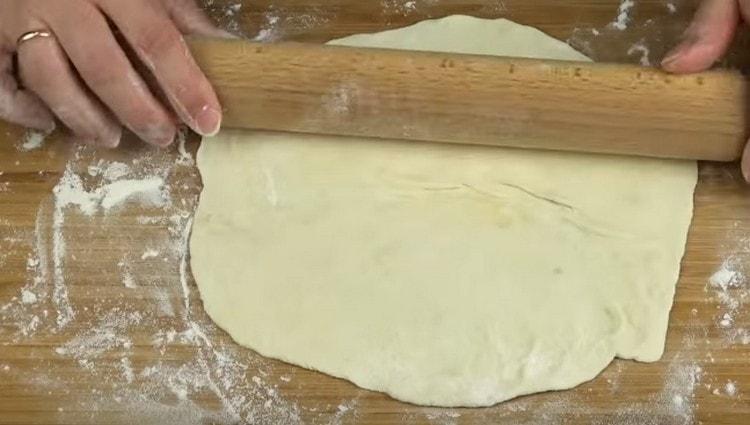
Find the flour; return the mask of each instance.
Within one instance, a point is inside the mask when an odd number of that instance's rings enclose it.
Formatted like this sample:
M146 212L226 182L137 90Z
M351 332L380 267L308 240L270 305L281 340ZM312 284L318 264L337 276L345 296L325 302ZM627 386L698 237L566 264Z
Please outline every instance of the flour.
M608 25L615 29L622 31L628 28L628 24L630 23L632 19L630 15L632 9L635 5L635 0L621 0L618 10L616 19Z
M96 164L87 166L87 171L91 177L102 176L105 181L115 181L131 175L133 172L130 166L122 162L112 161L114 162L108 162L100 159Z
M243 3L237 0L229 1L201 0L204 7L219 25L219 27L223 29L239 35L243 35L242 15L243 7Z
M27 289L22 289L21 294L21 299L23 304L35 304L38 300L38 299L35 293Z
M75 361L77 373L95 378L90 396L79 399L77 408L92 411L100 409L130 410L137 419L147 415L146 423L169 423L172 418L181 423L264 423L295 424L301 422L299 407L280 396L265 360L248 363L246 352L217 339L216 329L200 308L190 301L195 295L189 269L188 242L197 195L188 181L178 185L167 182L174 174L194 173L194 159L183 141L171 152L143 152L128 163L99 159L87 148L79 148L66 167L50 198L42 202L38 212L34 234L14 237L14 243L25 243L31 251L26 262L28 281L10 301L0 307L0 319L14 327L14 341L20 342L37 334L55 334L59 344L51 348L54 355ZM113 270L122 290L143 294L143 306L121 301L119 296L98 293L99 283L92 288L98 292L73 291L71 283L81 278L75 267L79 251L96 257L76 235L80 234L80 223L87 228L123 220L132 211L140 212L133 223L157 227L148 232L154 241L136 251L114 244L109 249L121 251L115 262L102 265L104 274ZM24 379L31 384L57 388L66 378L58 377L53 363L40 367L37 373ZM175 273L160 273L170 282L152 282L149 277L155 269L171 268ZM155 352L146 364L134 361L134 352ZM206 398L218 400L218 407L209 409L194 402ZM176 347L182 347L179 365L172 364ZM143 329L158 329L155 333L142 341ZM108 291L117 291L117 287L105 286ZM259 377L255 382L250 380L248 374Z
M261 27L257 35L253 39L253 41L262 42L271 42L279 39L281 36L278 25L280 21L280 17L276 15L266 14L264 23Z
M386 14L396 14L406 16L416 11L418 7L418 3L417 0L382 0L381 3L382 8Z
M0 216L0 264L3 252L26 252L26 278L0 302L0 321L9 342L50 340L50 352L59 357L62 365L26 358L31 370L5 364L0 365L1 378L56 392L71 400L71 406L60 407L60 412L86 412L122 411L130 422L149 424L262 423L285 425L302 423L302 412L324 412L326 404L297 405L297 401L285 398L279 385L303 385L287 367L275 370L276 364L237 348L206 318L199 303L189 270L187 245L196 198L193 190L189 196L176 189L184 182L197 186L198 178L189 179L195 162L182 137L174 153L137 153L134 161L109 161L88 150L80 150L67 166L52 195L40 204L33 233L23 233L9 228ZM654 414L664 413L669 423L692 423L697 391L713 378L704 363L711 363L710 351L694 359L681 350L677 358L670 358L662 389L647 402L628 405L627 400L609 424L657 424ZM746 296L744 240L717 262L717 271L706 284L706 297L713 297L720 308L708 326L723 334L726 344L750 344L750 330L741 327ZM102 264L102 272L113 275L79 287L76 255L97 255L76 244L75 232L117 219L162 235L153 237L143 246L126 248L117 246L115 240L108 249L120 250L112 262ZM486 423L505 423L501 415L550 408L551 415L535 423L562 423L555 411L587 421L590 406L559 392L541 406L522 398L485 411L500 418ZM328 408L334 412L313 423L356 423L359 407L356 400L337 400ZM420 409L412 417L413 421L440 424L463 423L458 410ZM742 390L734 380L714 378L716 396L741 400ZM150 181L145 190L131 191L126 197L112 195L104 206L105 190L124 189L123 181L138 182ZM242 10L238 2L216 2L223 16L238 23ZM78 374L82 380L100 382L85 395L70 391L70 379ZM136 291L144 297L142 306L121 301L117 291ZM269 12L278 18L272 25L280 38L287 17ZM167 281L156 281L156 267L168 267ZM609 390L617 391L619 371L611 372ZM297 23L319 25L324 19L297 18ZM728 327L721 326L726 314L732 321ZM158 189L153 182L159 178L163 183ZM44 149L44 142L32 149ZM105 285L112 278L117 285Z
M730 397L736 397L738 392L737 386L735 382L733 381L728 381L725 386L725 394Z
M640 54L640 58L639 63L643 66L651 66L651 62L649 58L650 50L646 45L645 40L641 39L641 40L634 44L629 48L627 52L628 56L631 56L635 54Z
M51 131L45 132L33 130L27 130L22 138L21 143L18 147L20 151L26 152L38 149L42 147L46 141L46 138L53 132Z
M123 180L114 182L101 188L101 206L105 211L121 205L130 200L134 200L144 204L159 207L165 205L167 194L163 191L164 183L164 178L156 176L138 180Z
M158 257L159 256L159 252L158 250L149 248L140 256L141 260L145 260Z
M129 173L130 169L122 163L114 162L105 167L100 160L96 166L86 168L89 176L104 176L102 184L88 191L84 186L83 177L74 171L72 164L68 164L60 180L53 190L54 198L54 208L52 214L52 233L53 293L52 297L57 313L57 328L62 331L75 317L75 312L70 302L65 279L66 253L67 243L63 230L69 209L76 210L86 216L93 216L99 212L108 213L113 209L129 202L137 202L149 206L163 206L168 200L169 195L164 186L164 179L160 176L149 176L142 179L131 179L112 181ZM126 286L134 287L132 279L126 279Z
M741 286L745 279L744 275L737 269L737 266L732 259L725 259L717 271L710 277L709 284L715 289L725 292L729 289Z
M652 66L653 62L651 57L652 47L662 45L663 41L660 32L653 31L653 27L667 26L671 19L667 14L644 20L635 20L633 13L639 3L635 0L620 0L615 12L615 17L612 21L601 27L586 27L574 28L567 42L581 52L597 61L609 62L615 60L621 60L623 54L638 60L636 62L643 66ZM624 52L612 52L611 48L615 45L621 45L628 46ZM646 34L639 39L633 39L634 35L642 32Z
M713 294L713 298L718 304L719 311L716 317L716 327L722 334L725 343L731 345L735 344L744 345L750 344L750 329L736 325L740 323L746 323L747 314L744 307L750 299L750 289L748 285L745 268L750 254L750 236L729 234L728 238L734 244L726 248L727 252L717 269L708 280L705 290Z

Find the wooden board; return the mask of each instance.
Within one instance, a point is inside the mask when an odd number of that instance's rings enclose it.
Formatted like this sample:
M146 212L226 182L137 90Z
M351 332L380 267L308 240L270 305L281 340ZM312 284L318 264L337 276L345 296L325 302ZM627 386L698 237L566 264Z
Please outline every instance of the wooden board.
M20 129L0 126L0 370L0 424L127 423L188 423L327 424L370 423L461 424L476 423L723 424L746 423L750 415L750 319L745 306L750 290L745 278L750 260L750 194L735 165L701 164L695 213L669 327L666 352L662 360L651 365L617 360L593 381L568 391L533 395L485 409L434 409L404 404L337 379L267 359L237 346L205 315L187 264L186 237L202 183L192 160L198 141L188 140L185 152L152 150L130 140L121 151L107 152L72 146L60 140L50 140L36 150ZM487 17L505 17L537 26L599 60L628 62L657 61L687 24L693 1L636 0L624 31L606 26L618 16L618 0L510 0L374 1L352 0L256 0L235 11L226 1L213 0L210 10L223 24L268 38L321 41L334 37L401 26L427 18L462 12ZM164 181L158 192L146 191L150 198L118 204L116 187L106 185L124 179L150 183ZM740 65L747 57L734 53L729 62Z

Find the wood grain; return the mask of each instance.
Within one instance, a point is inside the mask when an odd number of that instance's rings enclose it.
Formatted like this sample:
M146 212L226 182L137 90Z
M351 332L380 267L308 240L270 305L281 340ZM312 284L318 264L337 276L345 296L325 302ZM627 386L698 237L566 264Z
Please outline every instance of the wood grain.
M60 139L50 140L43 149L25 152L20 149L24 132L2 124L0 134L0 305L20 306L17 313L3 312L0 324L0 424L254 423L259 424L307 423L518 424L745 424L750 416L750 345L743 341L741 330L750 329L750 315L742 305L732 313L721 296L741 301L749 288L743 279L723 295L707 283L725 260L741 273L750 273L750 194L734 164L702 163L695 201L695 213L670 321L665 355L660 362L645 364L617 360L594 380L569 391L534 395L485 409L431 409L399 403L379 393L360 390L347 382L261 357L237 346L206 317L188 270L185 295L180 278L183 258L177 249L180 234L172 231L185 226L201 188L199 172L175 150L156 151L129 140L121 150L110 152L74 148ZM502 2L470 0L417 1L414 11L392 6L406 2L346 0L256 0L228 15L227 0L213 0L208 7L215 19L252 37L262 29L281 40L321 41L354 33L377 31L458 12L485 17L507 17L539 28L570 43L596 60L638 64L645 58L655 64L686 26L695 2L674 0L675 14L660 0L636 0L627 29L620 31L606 26L617 16L618 0L506 0ZM56 304L47 298L29 307L18 301L25 286L34 285L40 266L29 268L28 260L49 241L55 217L51 191L67 168L81 176L88 188L99 182L86 171L101 162L119 161L135 167L137 175L147 175L152 168L163 170L172 201L165 209L130 204L117 211L90 218L70 210L60 229L67 243L63 276L76 317L64 330L56 329ZM131 341L102 348L86 369L74 356L58 354L55 350L101 328L105 316L115 311L123 318L136 311L144 316L139 324L115 329L116 336ZM185 337L155 345L154 340L163 331L187 332L198 325L212 346ZM194 367L215 386L180 387L181 378ZM227 412L226 402L242 397L256 410L243 410L239 421ZM725 63L740 66L747 62L742 35ZM17 325L27 325L35 314L42 319L37 330L24 338ZM121 263L125 258L138 288L125 288ZM222 377L238 375L248 384L223 387ZM54 275L34 286L37 294L54 288ZM129 385L121 367L125 357L136 375ZM160 248L160 258L140 259L147 248ZM243 364L247 369L234 374L221 364ZM723 314L731 312L732 326L722 327ZM738 392L730 397L725 388L731 380ZM161 314L165 299L175 315ZM150 371L163 371L163 378L144 376ZM198 142L193 138L186 147L194 154ZM640 42L650 51L630 50Z
M635 65L588 63L422 52L312 45L308 43L280 43L266 44L235 40L192 39L191 49L217 90L224 109L224 127L304 133L484 145L701 160L734 161L740 158L747 136L747 81L739 72L712 71L694 75L672 75Z

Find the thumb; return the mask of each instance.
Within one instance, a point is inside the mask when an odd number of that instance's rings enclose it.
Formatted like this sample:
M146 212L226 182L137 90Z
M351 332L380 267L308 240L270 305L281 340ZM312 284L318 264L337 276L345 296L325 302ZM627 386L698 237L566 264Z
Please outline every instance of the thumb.
M17 82L12 73L12 56L7 53L0 52L0 118L25 127L43 131L52 131L55 127L55 122L54 117L47 107L32 93L24 90L19 89Z
M665 57L661 65L667 72L682 73L698 72L710 68L725 52L731 43L737 28L740 16L739 6L737 0L703 0L691 24L683 36L683 41Z
M165 5L170 16L178 28L183 34L190 35L199 35L208 37L229 38L236 38L236 36L228 32L217 27L198 5L196 4L195 0L166 0Z
M750 183L750 141L745 147L743 153L741 163L741 168L742 174L746 182Z

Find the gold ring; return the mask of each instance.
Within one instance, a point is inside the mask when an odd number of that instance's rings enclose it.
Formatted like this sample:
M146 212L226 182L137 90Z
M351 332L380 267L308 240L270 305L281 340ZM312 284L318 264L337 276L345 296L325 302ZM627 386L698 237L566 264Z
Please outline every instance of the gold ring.
M32 40L36 38L49 38L54 35L49 31L43 30L33 30L35 31L30 31L23 34L18 38L17 43L17 47L24 43Z

